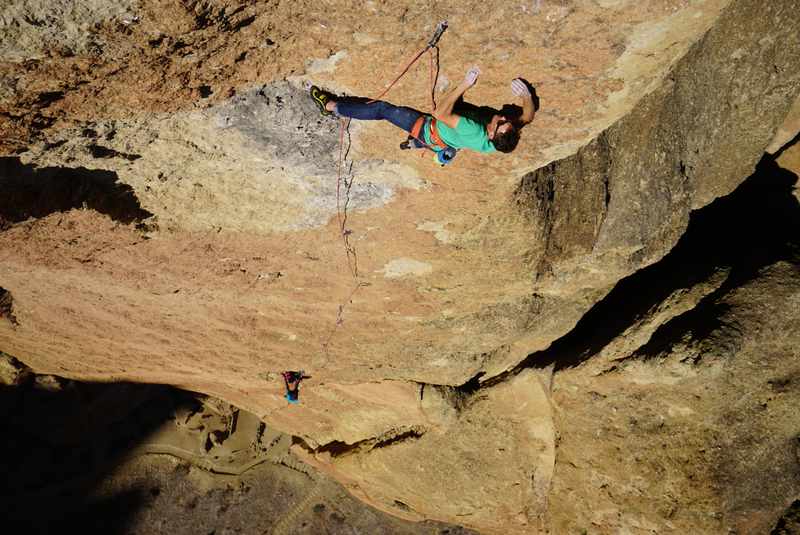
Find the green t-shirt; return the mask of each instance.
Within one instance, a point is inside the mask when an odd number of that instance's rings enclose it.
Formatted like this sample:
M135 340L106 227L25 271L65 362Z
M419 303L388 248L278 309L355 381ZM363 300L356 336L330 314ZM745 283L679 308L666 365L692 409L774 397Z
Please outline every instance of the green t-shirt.
M445 144L458 149L463 148L467 148L485 153L491 153L495 151L494 145L489 141L486 126L490 123L486 119L476 112L466 110L456 112L460 117L456 130L454 130L441 122L437 122L437 130L441 139ZM432 118L428 117L424 126L425 138L425 142L430 144L430 122Z

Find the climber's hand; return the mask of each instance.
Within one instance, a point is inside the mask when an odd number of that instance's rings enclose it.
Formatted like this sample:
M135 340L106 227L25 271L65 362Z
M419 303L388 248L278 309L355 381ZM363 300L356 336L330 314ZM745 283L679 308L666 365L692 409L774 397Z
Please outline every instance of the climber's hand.
M532 96L530 90L525 82L518 78L511 81L511 90L513 94L517 97L523 98Z
M478 76L482 73L478 67L471 67L466 74L462 82L463 85L467 88L471 87L476 83Z

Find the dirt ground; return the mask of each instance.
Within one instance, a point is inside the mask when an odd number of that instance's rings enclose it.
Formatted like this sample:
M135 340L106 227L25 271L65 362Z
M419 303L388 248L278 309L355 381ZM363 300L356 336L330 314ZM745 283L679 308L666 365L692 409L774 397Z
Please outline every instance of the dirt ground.
M477 535L476 531L432 521L409 522L375 510L356 499L336 481L305 464L290 452L291 437L263 425L257 417L211 397L157 385L88 384L24 372L20 386L2 386L3 409L0 473L4 482L0 512L0 528L5 533L72 533L105 534L192 533L307 534ZM3 355L4 380L13 360Z

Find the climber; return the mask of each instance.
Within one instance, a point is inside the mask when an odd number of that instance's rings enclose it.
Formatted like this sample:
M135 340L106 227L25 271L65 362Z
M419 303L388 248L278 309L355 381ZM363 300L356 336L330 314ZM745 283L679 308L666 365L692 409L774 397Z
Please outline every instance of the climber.
M304 376L304 370L299 372L284 372L283 377L285 382L287 393L285 397L291 402L298 402L298 390L300 383L307 376Z
M337 100L333 95L314 86L311 87L311 96L323 115L335 114L361 120L386 120L412 135L400 148L429 148L439 154L440 163L447 163L455 154L455 149L466 148L490 154L496 150L507 153L513 151L519 140L519 130L533 120L537 107L534 102L535 94L526 82L518 78L511 82L511 92L522 100L522 115L512 120L500 115L494 115L490 121L473 111L463 110L454 111L455 104L466 91L475 84L481 72L477 67L472 67L458 86L447 94L431 117L407 107L399 107L380 101L365 104Z

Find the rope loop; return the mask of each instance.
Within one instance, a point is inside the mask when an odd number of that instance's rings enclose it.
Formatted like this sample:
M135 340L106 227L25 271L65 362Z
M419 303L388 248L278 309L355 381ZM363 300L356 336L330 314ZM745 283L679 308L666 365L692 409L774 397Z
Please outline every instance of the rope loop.
M355 282L356 286L345 301L340 305L335 324L323 346L325 350L326 362L319 369L323 368L330 360L329 353L329 345L339 326L346 321L342 317L346 306L358 290L371 284L362 282L358 276L351 257L351 251L347 241L347 236L355 231L344 229L344 220L342 216L340 188L342 177L343 145L345 128L348 118L342 120L337 180L337 213L341 237L351 275ZM420 51L394 80L378 97L367 102L368 105L381 99L426 51L430 57L430 76L431 88L430 92L431 102L431 114L436 110L434 95L434 63L433 54L430 49L436 47L436 43L447 28L447 19L440 23L434 35L425 48ZM345 178L345 186L349 187Z

